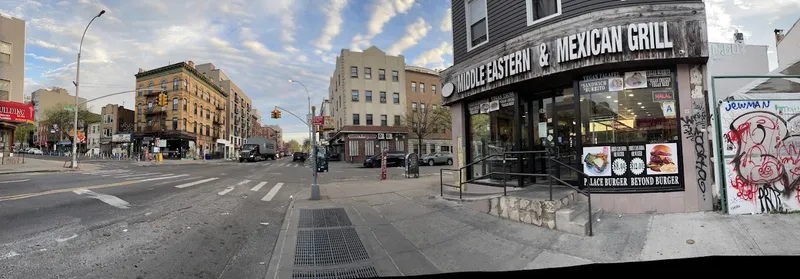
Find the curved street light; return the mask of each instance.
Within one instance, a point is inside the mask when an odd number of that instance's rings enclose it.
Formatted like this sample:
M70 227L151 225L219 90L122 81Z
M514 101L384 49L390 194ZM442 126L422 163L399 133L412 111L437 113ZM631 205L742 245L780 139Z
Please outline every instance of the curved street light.
M313 183L311 189L311 200L320 200L320 191L318 183L317 175L316 156L316 150L314 134L313 115L310 94L306 86L301 82L293 79L289 79L289 83L297 83L303 86L307 94L309 110L309 114L312 118L311 122L307 123L309 127L309 144L312 149L312 155L311 153L312 163L312 167Z
M78 168L77 161L77 155L78 133L78 115L79 107L78 109L79 101L80 67L80 63L82 48L82 44L84 40L85 35L89 27L93 21L101 16L105 13L105 10L101 10L95 17L93 17L87 25L83 33L79 46L79 51L77 55L77 60L76 79L74 83L76 89L75 96L74 119L73 128L74 130L72 148L72 161L71 168Z

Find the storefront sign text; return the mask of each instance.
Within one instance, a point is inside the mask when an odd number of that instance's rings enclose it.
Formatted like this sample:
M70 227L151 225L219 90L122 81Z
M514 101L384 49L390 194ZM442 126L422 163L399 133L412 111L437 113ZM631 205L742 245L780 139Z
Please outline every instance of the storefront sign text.
M0 120L14 122L34 123L34 108L32 103L25 104L16 102L4 101L0 101Z
M348 134L348 139L375 139L377 138L377 134L350 134L349 136Z
M531 70L530 56L531 52L529 48L514 52L467 71L455 77L457 92L461 92L491 83L512 76L527 72Z
M586 186L597 187L626 188L630 189L641 188L675 188L681 186L681 174L679 170L679 150L676 143L652 143L654 144L617 145L584 147L582 160L584 171L588 176L584 181Z
M606 54L620 53L624 52L626 46L629 51L635 51L669 49L673 48L673 42L670 40L668 26L667 22L650 22L646 23L634 23L624 26L605 27L563 37L554 41L556 49L556 62L561 63ZM539 57L549 58L549 52L547 43L542 43L539 48L540 50ZM627 34L627 40L623 40L623 33ZM549 63L539 63L543 67Z
M652 93L654 102L658 102L673 101L674 99L674 91L670 89L668 90L661 90L653 91Z

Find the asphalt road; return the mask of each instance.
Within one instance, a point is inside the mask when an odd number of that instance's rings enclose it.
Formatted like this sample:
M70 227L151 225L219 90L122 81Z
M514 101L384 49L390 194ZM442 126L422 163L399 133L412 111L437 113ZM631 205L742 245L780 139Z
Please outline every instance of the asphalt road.
M100 166L98 170L61 173L0 175L0 262L1 278L258 278L264 276L288 205L292 196L311 184L311 169L301 162L292 162L290 157L277 160L250 163L220 162L211 164L138 166L130 162L102 161L91 162ZM340 162L330 162L330 172L318 174L321 186L331 181L360 180L367 183L378 182L381 170ZM386 170L390 178L402 179L403 169L394 167ZM438 173L439 167L421 167L421 173Z

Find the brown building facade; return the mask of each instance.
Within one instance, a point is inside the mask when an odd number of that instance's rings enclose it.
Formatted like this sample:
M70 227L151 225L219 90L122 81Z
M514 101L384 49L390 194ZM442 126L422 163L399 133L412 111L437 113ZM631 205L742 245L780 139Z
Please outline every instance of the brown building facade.
M410 126L406 124L405 126L409 128L409 147L410 151L422 155L437 152L451 152L452 148L451 132L446 126L442 126L432 123L434 111L441 109L441 98L439 94L441 88L439 75L437 71L420 67L410 66L406 66L405 70L406 86L407 120L412 120L419 123L414 123ZM419 134L423 137L421 146L418 139Z
M119 149L116 151L127 151L129 145L132 141L132 136L135 126L135 112L118 105L112 104L108 104L101 108L101 118L99 143L100 151L104 153L112 153L113 149Z
M192 61L178 63L147 71L140 70L136 77L136 85L139 90L136 94L136 104L134 141L136 149L147 147L148 152L160 152L165 154L164 158L203 158L206 154L219 157L225 146L219 147L216 141L224 137L226 129L225 122L226 115L225 111L227 95L222 89L196 70ZM163 92L167 92L168 104L165 108L157 106L157 98ZM151 92L146 89L156 89Z

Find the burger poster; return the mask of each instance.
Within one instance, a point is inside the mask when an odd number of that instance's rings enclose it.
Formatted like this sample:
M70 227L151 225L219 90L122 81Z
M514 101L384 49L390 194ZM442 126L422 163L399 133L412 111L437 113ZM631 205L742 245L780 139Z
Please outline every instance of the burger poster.
M672 174L677 174L678 172L677 160L674 154L677 150L677 145L674 143L662 143L658 144L647 144L646 148L649 159L647 166L647 175Z
M592 187L636 189L653 188L677 188L682 187L679 171L678 143L642 143L640 144L614 144L603 146L592 146L584 147L582 160L584 171L587 175L583 185Z

